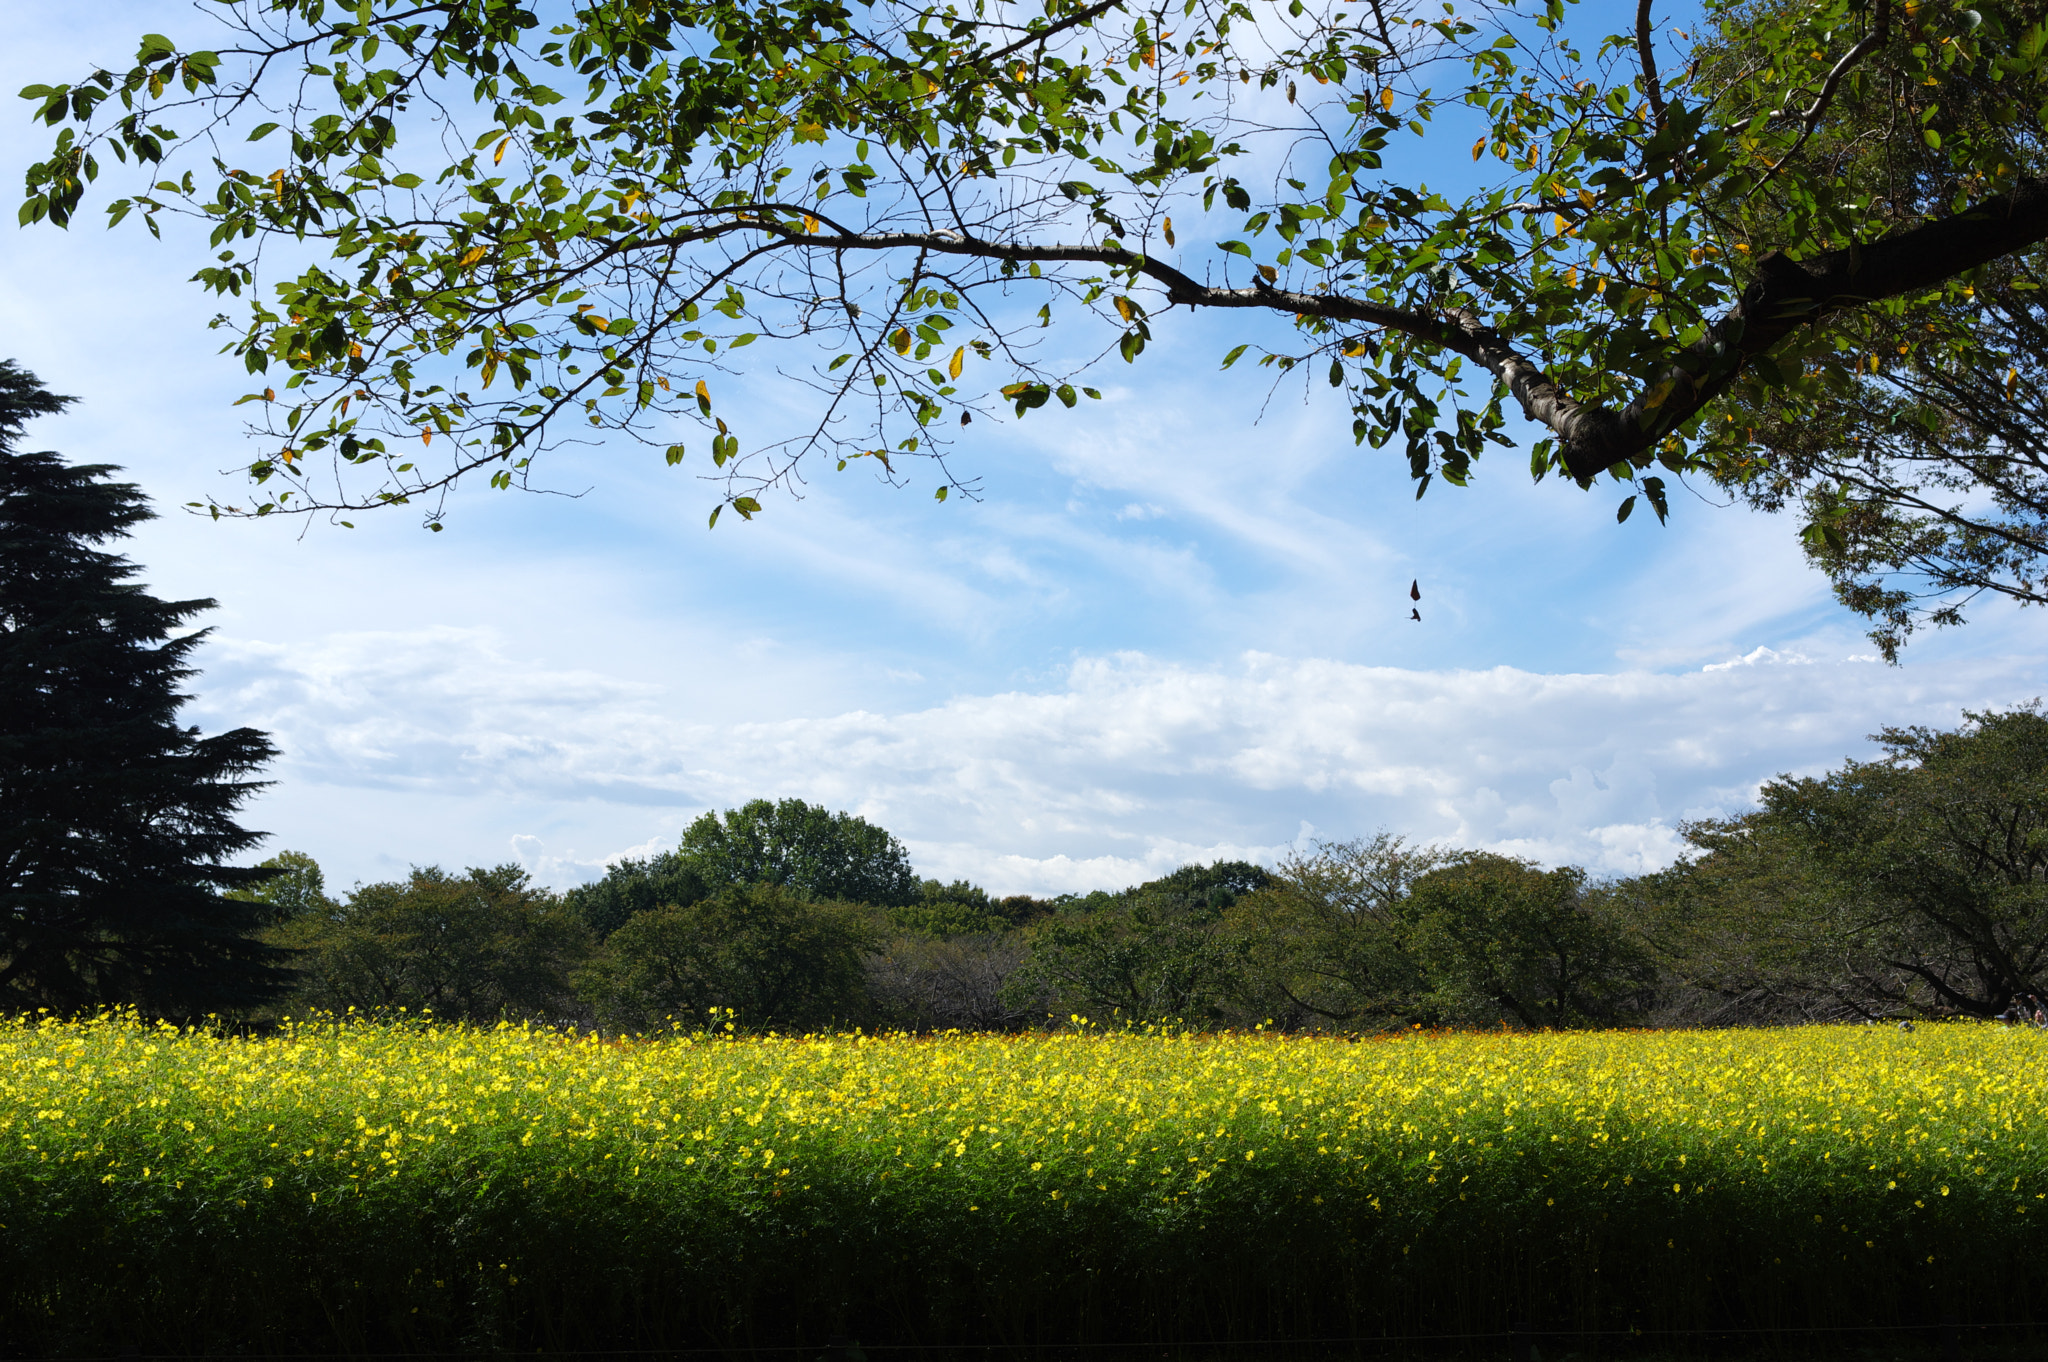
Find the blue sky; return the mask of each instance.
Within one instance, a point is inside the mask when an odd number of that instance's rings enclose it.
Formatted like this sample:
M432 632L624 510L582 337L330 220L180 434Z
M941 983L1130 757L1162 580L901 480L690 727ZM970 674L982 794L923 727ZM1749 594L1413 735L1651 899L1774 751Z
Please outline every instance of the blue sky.
M1119 885L1214 855L1273 860L1305 840L1394 831L1626 874L1669 862L1679 820L1746 808L1761 780L1866 754L1881 724L1954 724L1963 708L2016 704L2042 693L2041 614L1986 606L1968 628L1913 644L1902 668L1886 668L1797 553L1793 524L1678 494L1671 524L1613 521L1617 492L1530 484L1523 454L1503 451L1467 490L1437 486L1417 504L1400 455L1354 448L1338 402L1243 369L1218 373L1236 319L1171 319L1139 365L1099 370L1103 403L974 426L961 466L983 482L978 504L827 471L756 519L705 528L714 487L635 445L561 452L543 474L573 498L466 490L438 535L402 512L358 525L211 522L176 508L238 491L246 440L231 403L247 386L205 327L213 302L183 281L200 262L195 242L90 222L14 233L0 273L0 349L82 403L31 430L36 446L125 466L164 512L131 546L159 595L218 597L190 717L210 730L245 723L269 730L285 752L247 821L319 859L339 888L423 864L522 863L555 885L595 875L608 858L670 844L695 814L757 795L802 797L862 813L903 837L922 871L1020 893ZM181 6L16 0L1 20L0 68L10 90L125 58L142 30L179 32ZM23 107L3 145L9 184L43 145ZM751 411L783 401L771 375L735 394ZM1408 621L1410 579L1422 582L1422 623Z

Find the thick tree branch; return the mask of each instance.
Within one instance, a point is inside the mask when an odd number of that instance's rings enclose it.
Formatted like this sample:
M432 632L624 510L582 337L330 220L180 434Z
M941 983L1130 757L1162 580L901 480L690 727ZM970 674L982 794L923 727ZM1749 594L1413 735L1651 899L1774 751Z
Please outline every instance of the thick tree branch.
M1652 12L1654 0L1638 0L1636 23L1636 43L1643 77L1645 98L1652 112L1654 126L1661 128L1664 122L1665 106L1654 54Z
M1818 324L1833 315L1891 297L1920 291L2048 239L2048 181L2029 177L2009 191L1953 215L1797 263L1777 251L1759 262L1760 273L1736 305L1620 414L1585 407L1562 424L1531 411L1565 439L1567 470L1581 482L1652 444L1689 419L1730 386L1750 358L1768 353L1800 327Z
M1529 417L1560 438L1566 471L1581 484L1652 446L1726 390L1751 357L1766 354L1798 329L1872 302L1917 291L2048 239L2048 180L2028 178L2009 191L1952 216L1798 263L1776 252L1759 262L1759 274L1734 307L1619 412L1576 399L1478 315L1460 308L1436 315L1335 294L1303 293L1260 285L1241 289L1211 287L1154 258L1121 246L1037 245L986 240L951 231L812 235L770 220L752 224L795 243L833 250L923 249L938 253L1018 261L1094 263L1134 271L1164 286L1171 302L1195 308L1253 308L1383 327L1482 364L1506 385Z

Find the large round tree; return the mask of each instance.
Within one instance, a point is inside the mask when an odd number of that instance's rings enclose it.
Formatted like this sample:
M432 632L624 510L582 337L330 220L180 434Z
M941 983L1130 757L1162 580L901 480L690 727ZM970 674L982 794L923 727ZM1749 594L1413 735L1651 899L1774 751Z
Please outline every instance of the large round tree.
M213 600L161 601L133 581L138 567L103 547L153 515L137 487L110 480L109 465L70 466L56 454L19 449L25 422L68 405L13 362L0 361L0 1007L69 1010L112 1004L133 1004L153 1013L186 1016L246 1006L272 994L287 979L283 952L254 939L266 907L223 897L276 872L224 864L261 839L233 821L236 809L262 784L248 777L276 754L266 735L246 727L209 738L176 722L190 655L205 635L185 628Z

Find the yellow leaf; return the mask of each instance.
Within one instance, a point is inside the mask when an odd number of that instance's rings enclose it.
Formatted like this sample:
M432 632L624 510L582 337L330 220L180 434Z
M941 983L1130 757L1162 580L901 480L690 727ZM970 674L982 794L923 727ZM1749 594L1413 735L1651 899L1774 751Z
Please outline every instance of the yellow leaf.
M899 328L891 337L891 344L896 353L903 355L908 353L911 347L912 337L907 328Z
M1578 284L1578 270L1575 265L1567 269L1567 282L1570 287L1576 288Z
M1175 245L1175 238L1170 216L1163 219L1163 235L1169 247Z
M951 378L958 379L963 371L964 364L965 346L957 349L950 362L948 371Z
M501 163L512 139L508 136L500 142L495 151L493 158L494 165Z
M1560 215L1553 214L1553 226L1555 231L1560 234L1567 232L1569 228L1569 223Z
M803 219L804 231L808 234L814 234L818 232L820 226L819 219L813 216L806 214Z
M1476 141L1472 149L1472 158L1475 162L1481 159L1486 145L1486 139L1483 137Z
M1132 319L1133 311L1129 298L1122 296L1117 296L1114 300L1114 305L1121 318L1128 324Z
M480 245L472 248L463 255L458 262L460 267L465 268L471 267L483 259L488 252L488 247Z
M1267 265L1258 265L1256 271L1270 283L1277 282L1277 271L1274 267Z
M1391 110L1395 101L1395 95L1390 87L1382 90L1380 101L1381 107L1385 110Z
M428 428L422 428L422 437L423 445L430 445L433 431Z

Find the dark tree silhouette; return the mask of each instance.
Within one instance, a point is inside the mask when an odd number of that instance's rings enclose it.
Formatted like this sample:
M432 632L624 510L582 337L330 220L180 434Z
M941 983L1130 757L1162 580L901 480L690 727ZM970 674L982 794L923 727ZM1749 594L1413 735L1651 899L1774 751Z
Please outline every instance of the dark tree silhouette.
M184 632L187 621L215 604L210 600L162 602L131 580L139 568L102 547L153 515L135 486L110 480L109 465L69 466L57 454L20 449L25 422L70 404L10 361L0 361L0 1007L63 1010L124 1003L161 1015L191 1016L253 1004L288 981L284 952L253 939L267 908L222 896L277 873L223 864L262 838L235 823L233 813L262 783L247 778L276 754L266 735L245 727L210 738L176 722L190 655L205 632Z

